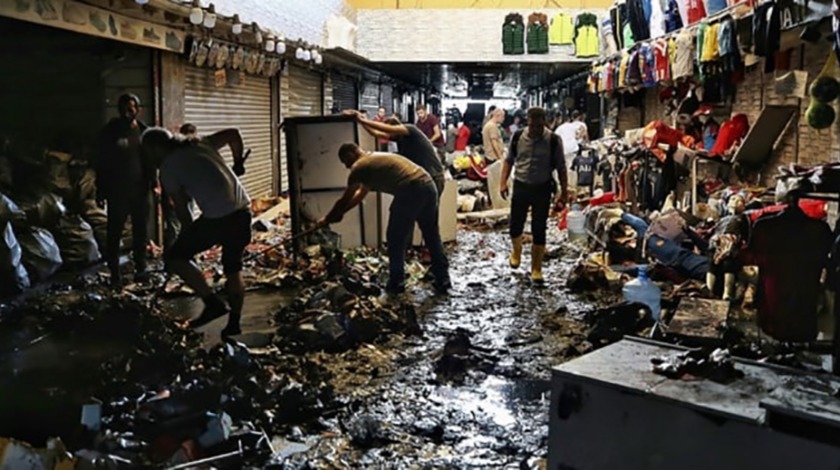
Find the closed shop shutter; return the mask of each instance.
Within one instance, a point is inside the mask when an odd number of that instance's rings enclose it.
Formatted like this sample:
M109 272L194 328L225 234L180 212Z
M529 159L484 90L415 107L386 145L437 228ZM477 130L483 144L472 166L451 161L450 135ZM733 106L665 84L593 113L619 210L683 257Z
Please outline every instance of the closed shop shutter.
M185 85L185 122L194 124L201 135L207 135L226 128L237 127L242 134L246 150L250 149L251 153L246 165L246 174L241 179L251 198L273 194L274 164L272 159L271 83L269 78L245 75L242 82L221 87L216 86L213 70L187 65ZM233 162L229 148L223 148L222 154L228 162Z
M291 103L290 80L287 74L281 74L279 78L280 84L280 121L291 116ZM285 134L282 130L279 133L279 149L280 185L280 194L284 193L289 190L289 184L287 166Z
M366 82L363 87L360 103L360 109L366 110L371 117L375 115L380 104L379 84L376 83Z
M318 116L323 115L322 100L322 85L323 77L321 73L311 71L301 67L291 65L289 68L289 94L288 99L290 107L290 115L283 117L308 116Z
M394 112L393 107L394 109L393 90L390 85L380 85L380 105L385 107L386 111L386 114L390 115Z
M333 95L334 105L337 106L339 110L350 109L358 109L358 93L355 81L352 78L337 74L332 75Z

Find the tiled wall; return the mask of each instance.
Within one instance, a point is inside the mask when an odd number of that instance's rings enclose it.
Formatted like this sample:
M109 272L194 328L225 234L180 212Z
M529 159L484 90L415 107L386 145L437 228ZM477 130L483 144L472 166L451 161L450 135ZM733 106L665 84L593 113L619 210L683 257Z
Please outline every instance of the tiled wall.
M357 42L358 53L373 61L488 62L562 62L579 61L574 56L573 46L551 46L549 54L503 55L501 37L505 15L514 12L522 14L527 24L527 16L535 11L543 12L550 18L562 10L541 8L536 10L484 9L405 9L393 10L381 9L357 10L358 33ZM594 13L601 17L606 14L605 10L587 10L566 9L562 11L575 17L584 11Z

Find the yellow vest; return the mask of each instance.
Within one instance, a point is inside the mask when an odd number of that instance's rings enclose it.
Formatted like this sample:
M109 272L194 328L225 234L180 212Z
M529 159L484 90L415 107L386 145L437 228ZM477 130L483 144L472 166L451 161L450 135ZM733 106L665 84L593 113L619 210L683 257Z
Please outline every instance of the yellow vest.
M599 40L597 28L590 26L583 26L578 29L578 33L575 42L576 56L580 58L587 57L594 57L599 55Z
M572 17L563 13L559 13L552 18L549 30L549 42L553 45L567 45L573 43L574 33L574 27Z

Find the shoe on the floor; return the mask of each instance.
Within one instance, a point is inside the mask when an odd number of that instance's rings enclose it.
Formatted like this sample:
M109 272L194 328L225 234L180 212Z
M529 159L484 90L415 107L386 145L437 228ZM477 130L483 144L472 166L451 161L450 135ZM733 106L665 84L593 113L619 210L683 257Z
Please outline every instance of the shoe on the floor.
M221 335L222 338L227 338L233 336L237 336L242 334L239 322L231 323L230 321L227 326L222 330Z
M229 313L228 309L224 302L214 294L204 299L205 305L204 309L199 317L189 322L190 328L198 328L207 324Z

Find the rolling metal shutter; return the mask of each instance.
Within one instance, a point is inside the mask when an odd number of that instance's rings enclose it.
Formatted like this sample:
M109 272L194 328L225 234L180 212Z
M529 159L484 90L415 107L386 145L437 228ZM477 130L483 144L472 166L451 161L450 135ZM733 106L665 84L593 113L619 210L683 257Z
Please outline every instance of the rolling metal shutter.
M369 116L371 117L376 115L380 102L380 89L379 84L375 83L367 82L363 86L360 103L360 109L367 110Z
M393 90L390 85L380 85L380 102L381 106L384 106L386 110L386 114L391 115L394 111L394 107Z
M292 64L289 68L289 94L286 98L289 102L290 112L289 116L283 118L301 116L318 116L323 115L322 90L322 85L323 77L321 73L311 71Z
M271 87L269 78L245 75L241 83L216 88L213 70L187 65L186 70L185 101L185 122L195 124L200 135L207 135L226 128L235 127L241 131L246 149L250 149L251 153L246 165L246 174L240 179L251 197L257 197L273 194L274 164L272 160ZM222 154L228 162L233 162L228 148L224 148Z
M358 109L358 93L355 81L352 78L337 74L332 75L333 95L334 104L341 110L348 109Z

